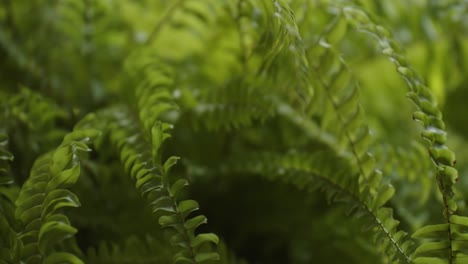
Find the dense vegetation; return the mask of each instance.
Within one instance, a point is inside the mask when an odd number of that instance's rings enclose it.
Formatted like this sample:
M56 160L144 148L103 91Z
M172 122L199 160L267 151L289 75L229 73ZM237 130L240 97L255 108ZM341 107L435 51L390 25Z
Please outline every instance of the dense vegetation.
M327 1L323 0L101 0L2 0L0 6L0 263L360 263L468 264L468 119L466 103L468 96L468 0Z

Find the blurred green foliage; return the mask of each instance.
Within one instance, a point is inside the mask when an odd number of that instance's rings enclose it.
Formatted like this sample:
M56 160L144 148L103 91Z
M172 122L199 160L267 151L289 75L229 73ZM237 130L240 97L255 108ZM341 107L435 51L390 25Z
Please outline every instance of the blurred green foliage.
M154 1L2 0L0 10L0 263L172 263L330 263L468 263L467 228L468 173L468 0L342 0L160 0ZM203 216L187 216L197 209L210 220L206 226ZM177 160L170 155L180 156L180 163L169 169ZM180 192L187 179L190 185Z

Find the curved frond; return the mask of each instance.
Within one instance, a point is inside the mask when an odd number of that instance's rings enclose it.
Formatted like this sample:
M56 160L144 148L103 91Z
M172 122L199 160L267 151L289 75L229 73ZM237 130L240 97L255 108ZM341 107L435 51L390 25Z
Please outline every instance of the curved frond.
M120 1L62 0L0 0L0 234L0 263L17 263L231 263L293 263L328 262L371 263L468 263L468 217L461 216L468 208L468 181L462 174L468 174L467 116L464 111L467 79L468 37L467 0L399 0L389 1L367 0L124 0ZM325 207L324 198L331 202L344 202L344 206ZM347 209L352 218L343 223L342 211ZM368 232L362 235L355 224L362 224ZM404 92L413 103L405 104ZM339 242L329 245L331 235ZM457 169L454 150L459 151ZM232 252L216 234L222 235ZM320 189L326 194L309 194ZM449 143L447 130L454 134Z
M218 254L206 249L207 242L218 243L218 237L212 233L195 234L195 229L208 221L204 215L189 217L192 212L198 210L199 206L195 200L179 200L180 192L189 182L183 178L173 181L169 178L169 170L177 163L178 157L171 156L162 164L161 159L161 147L164 141L170 136L168 132L170 125L155 119L151 120L153 111L141 111L141 116L151 121L143 122L143 127L150 127L150 144L147 135L140 132L139 120L134 120L126 108L110 109L108 116L114 119L110 126L110 138L112 143L119 151L121 160L126 171L135 182L135 186L151 207L154 213L158 212L162 214L159 218L159 223L162 227L172 229L174 233L169 241L177 248L177 252L174 256L174 262L200 263L219 258ZM162 102L159 108L164 106L163 100Z
M85 153L90 151L87 145L91 139L96 137L100 132L90 129L77 129L65 137L63 142L56 150L39 157L31 170L31 175L22 187L19 196L16 201L15 217L20 221L22 229L19 237L24 245L21 260L29 262L59 263L65 261L73 263L82 263L75 255L80 253L76 245L68 241L77 231L70 223L67 216L61 212L63 208L80 206L78 197L68 189L78 180L80 172L80 157ZM66 249L56 250L58 243L63 243Z
M453 185L458 181L458 171L454 167L456 162L454 153L446 146L447 134L445 130L445 122L443 121L442 114L432 93L415 71L410 66L402 52L402 48L391 36L390 32L386 29L373 21L366 12L355 6L348 6L341 9L346 18L349 23L359 30L368 33L376 40L384 55L388 57L398 72L405 81L409 90L407 95L417 107L418 111L414 112L413 119L421 123L424 129L421 135L424 140L428 143L428 149L430 157L436 166L436 178L439 189L441 193L444 207L444 213L447 223L447 240L437 242L440 247L440 243L447 244L447 263L454 263L455 259L453 250L456 242L451 238L451 216L457 209L457 205L454 199ZM424 243L415 251L418 252L423 248L430 247L431 244Z
M385 252L391 260L400 263L410 263L410 250L412 246L412 241L406 238L406 232L397 229L399 222L393 218L393 210L382 206L393 196L393 190L387 183L377 182L379 196L374 196L367 190L362 191L357 178L359 171L351 167L347 160L336 156L333 152L319 152L312 154L290 152L282 155L275 153L262 153L254 155L248 155L237 160L232 164L227 163L235 171L255 173L264 176L271 180L279 180L293 185L300 189L311 191L320 189L325 191L329 201L344 202L348 204L350 213L354 213L357 217L364 217L375 235L375 240L379 242L381 252Z
M422 136L429 145L429 153L431 158L437 167L437 183L442 194L445 210L447 217L456 211L457 206L453 198L454 194L452 189L458 178L458 171L453 167L455 164L455 154L445 145L447 138L447 134L445 130L445 124L442 118L442 113L438 108L436 100L434 96L415 71L411 68L402 52L402 48L391 36L390 32L383 27L377 24L362 10L354 6L348 6L341 9L349 23L359 30L370 34L378 42L383 54L387 56L394 65L397 71L405 80L409 90L407 95L414 103L418 109L413 115L413 119L422 123L424 129Z

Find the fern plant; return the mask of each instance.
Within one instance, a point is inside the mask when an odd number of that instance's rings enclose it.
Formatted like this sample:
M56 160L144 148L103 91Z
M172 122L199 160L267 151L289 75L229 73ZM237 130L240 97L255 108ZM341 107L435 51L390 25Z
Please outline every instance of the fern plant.
M467 167L468 162L465 106L468 66L468 1L458 0L425 1L323 0L240 0L80 1L4 0L0 5L0 263L388 263L443 264L468 263Z

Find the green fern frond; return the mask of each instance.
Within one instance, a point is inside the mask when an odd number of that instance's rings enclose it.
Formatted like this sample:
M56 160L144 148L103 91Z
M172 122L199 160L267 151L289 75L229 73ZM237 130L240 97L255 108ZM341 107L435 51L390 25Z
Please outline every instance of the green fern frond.
M347 6L341 10L349 22L349 23L359 30L368 33L378 42L383 54L387 56L394 65L397 71L405 81L409 90L407 96L411 99L418 109L413 115L413 119L422 123L424 130L421 137L426 140L429 146L428 149L430 157L436 166L436 178L442 197L444 208L444 212L447 222L447 230L448 235L444 241L434 242L436 247L447 251L447 263L454 263L456 259L453 252L456 241L452 238L451 233L452 219L451 215L457 210L457 205L454 199L453 185L458 181L458 171L454 168L455 162L455 154L445 145L447 138L447 134L445 130L445 124L442 118L442 113L439 109L436 100L434 96L415 71L411 68L402 52L402 48L391 36L390 32L383 27L377 24L370 18L366 12L354 6ZM417 248L415 252L425 251L426 248L431 248L432 244L425 243ZM425 262L434 262L437 260L424 259ZM419 230L425 230L424 227Z
M468 263L468 217L460 216L467 209L468 199L461 189L468 187L468 181L460 176L460 191L454 190L459 178L453 150L459 150L460 175L467 172L468 144L463 135L468 129L463 103L468 54L467 0L412 1L342 0L162 0L154 1L4 0L0 2L0 226L0 263L232 263L244 263L243 258L255 263L347 262L352 263ZM216 233L223 235L233 252L214 234L204 229L207 218L197 211L202 203ZM415 105L401 105L403 88ZM397 39L402 39L409 51L408 61ZM323 198L345 205L327 208ZM175 166L179 159L170 153L181 153L185 166ZM422 133L422 144L413 142L413 134ZM351 220L343 222L343 209L348 210ZM356 228L358 222L368 229L364 235ZM422 123L422 130L410 121L411 112L414 120ZM456 135L447 145L447 131ZM322 189L325 195L309 194ZM331 235L339 242L329 244ZM441 110L449 117L445 124ZM359 88L358 78L362 80L364 89ZM184 189L193 180L189 193ZM233 222L233 212L241 212ZM414 235L410 240L404 230ZM378 19L390 27L380 26Z
M452 189L458 178L458 171L453 167L455 164L455 154L445 145L447 138L447 134L445 131L445 124L442 118L442 114L437 105L436 99L428 88L414 70L410 66L402 53L402 49L398 43L392 38L390 32L383 27L377 24L362 10L354 6L348 6L341 9L349 23L359 30L368 33L374 37L382 51L396 67L397 71L404 79L409 89L407 96L412 100L419 110L414 113L413 118L417 121L421 122L424 128L422 136L429 144L429 153L431 158L437 167L437 173L436 177L439 188L443 196L446 218L457 210L457 206L453 198L454 194Z
M315 85L317 88L310 110L312 114L321 116L320 125L321 129L336 136L336 144L343 149L349 149L349 153L354 157L360 175L359 180L361 188L361 193L366 187L373 197L377 195L376 187L378 186L381 178L381 172L375 169L375 161L372 155L369 151L369 143L371 139L368 128L364 120L363 111L359 103L359 94L357 83L353 80L349 71L342 57L338 55L331 45L327 43L325 39L320 39L320 46L314 49L322 49L316 65L314 65L316 80Z
M188 217L192 212L198 210L198 203L193 200L185 200L179 201L178 197L182 188L188 185L187 179L180 179L172 183L168 175L170 168L176 164L178 157L171 156L162 165L161 160L161 145L169 136L168 131L171 125L152 119L154 111L142 112L141 116L151 121L142 123L151 129L150 145L147 140L147 133L143 134L140 131L139 121L133 119L126 109L119 108L110 110L109 114L114 120L110 126L110 140L120 152L120 157L126 171L135 182L135 186L148 202L154 212L162 212L163 215L159 217L159 223L162 227L171 229L175 231L169 242L177 248L177 252L174 256L174 262L200 263L219 258L218 254L210 251L206 252L204 248L208 242L218 244L218 238L215 234L209 233L195 234L195 229L207 221L205 216L201 215L193 217ZM161 101L162 105L164 108L164 101Z
M329 201L344 202L348 204L350 213L354 213L357 216L367 218L368 225L375 235L374 239L379 242L381 252L385 252L390 259L399 263L410 263L410 250L412 246L412 241L405 238L407 233L397 229L399 222L393 218L393 211L389 208L381 207L393 196L393 189L384 183L378 182L379 196L371 195L369 191L360 191L361 187L357 181L358 170L352 168L346 159L338 157L332 152L317 152L313 154L296 153L294 152L281 155L273 153L263 153L245 156L226 166L234 166L227 169L242 172L246 172L258 174L275 181L279 180L305 190L310 191L320 189L325 191Z
M68 207L80 207L79 198L68 189L78 180L80 172L80 156L90 151L87 144L100 133L96 130L84 129L77 129L66 136L63 142L57 149L38 158L31 170L31 175L22 187L16 203L15 217L21 222L22 230L19 237L24 245L21 260L29 262L59 263L65 261L73 263L83 263L74 255L80 253L77 247L65 241L73 236L77 231L70 223L67 216L61 213L61 209ZM57 244L62 242L72 247L61 251L56 251ZM74 252L67 252L69 250Z
M320 116L319 122L321 130L327 133L312 133L319 135L330 135L335 141L334 145L340 146L341 154L350 155L355 159L354 165L359 176L359 191L355 194L368 210L369 214L373 216L380 229L379 233L384 235L386 243L384 247L384 251L388 250L392 259L399 258L403 261L409 262L409 243L403 244L402 237L406 233L396 230L397 221L393 220L391 210L386 208L380 208L393 196L394 190L391 185L382 181L381 171L376 170L375 160L370 153L369 148L370 135L364 120L358 98L358 88L342 58L334 49L333 45L342 38L344 31L336 26L341 24L331 24L326 33L318 40L318 44L309 48L310 53L319 58L312 67L314 68L312 83L315 88L315 94L309 110L310 115ZM338 36L333 36L334 32L338 31ZM387 220L380 221L380 217ZM316 128L309 125L308 128Z
M159 217L159 223L162 227L174 229L175 233L170 240L171 244L177 247L177 252L174 256L174 262L202 263L207 261L219 259L219 254L205 248L209 241L217 245L219 239L214 233L204 233L195 235L195 229L208 221L204 215L187 218L191 213L199 209L199 204L194 200L186 200L178 201L178 197L182 188L188 185L188 181L183 178L171 183L168 175L170 168L176 164L179 158L172 156L162 163L161 147L164 141L171 136L168 131L173 125L160 121L164 114L177 108L173 101L169 92L173 82L169 68L161 66L155 68L151 67L147 69L152 78L144 80L136 89L135 94L139 119L134 126L129 129L127 124L133 123L128 115L117 117L116 120L120 120L114 126L110 137L121 153L121 159L125 166L127 172L136 182L136 187L149 202L154 212L162 211L164 215ZM143 129L143 133L139 132L139 122Z
M151 136L153 127L159 118L160 119L162 114L170 110L174 110L178 107L173 102L170 91L174 84L174 78L170 68L166 67L162 64L158 64L155 66L145 70L152 72L148 74L151 78L146 79L139 84L135 91L136 103L140 120L145 133L145 139L151 142ZM159 151L154 149L154 154ZM157 150L159 145L155 146Z
M105 264L165 264L170 263L171 259L170 252L161 242L149 236L147 236L143 239L135 237L131 237L125 240L122 246L112 243L101 242L98 248L91 248L87 250L86 263Z
M345 156L353 156L360 173L360 183L361 187L367 186L373 195L376 195L374 187L368 184L370 182L379 183L376 179L381 177L375 166L375 161L370 152L369 145L371 139L359 100L359 92L358 85L337 47L344 37L347 31L346 25L342 22L340 16L336 15L306 49L313 68L311 73L313 77L314 95L308 108L308 115L317 120L322 135L328 135L329 141L333 136L335 142L326 144L331 145Z
M302 38L299 32L295 17L293 12L289 5L284 0L275 0L271 1L263 0L264 10L268 25L267 27L274 34L265 34L262 39L259 48L266 44L268 52L264 57L262 64L259 69L259 73L265 71L269 73L270 78L272 77L275 82L285 86L285 88L290 87L297 93L296 98L291 98L297 100L302 103L307 102L312 92L309 81L309 63L307 59ZM287 64L293 66L288 72L283 68L279 71L279 61L274 61L284 52L286 57L292 57L292 62ZM283 83L283 80L288 80L289 83Z

